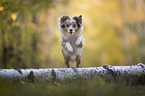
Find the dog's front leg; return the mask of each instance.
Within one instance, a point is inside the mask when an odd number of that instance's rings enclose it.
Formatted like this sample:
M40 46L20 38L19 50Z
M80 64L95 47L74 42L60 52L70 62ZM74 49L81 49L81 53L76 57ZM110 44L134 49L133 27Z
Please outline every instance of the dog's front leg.
M85 40L83 36L79 36L81 37L78 37L76 41L76 45L80 46L81 48L84 44L85 46L84 40Z
M66 43L65 45L66 42L62 39L59 40L61 44L61 46L65 47Z
M66 42L66 49L67 47L68 51L73 52L73 49L70 43L68 42Z
M62 39L58 40L60 41L62 46L68 50L69 52L73 52L73 49L70 43L69 42Z

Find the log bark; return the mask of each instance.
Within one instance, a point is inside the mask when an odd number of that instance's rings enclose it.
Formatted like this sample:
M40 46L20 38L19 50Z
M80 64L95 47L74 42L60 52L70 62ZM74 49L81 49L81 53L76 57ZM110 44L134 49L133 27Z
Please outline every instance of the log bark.
M55 82L60 81L62 82L67 81L87 79L97 78L98 79L104 79L108 81L113 81L122 82L124 81L128 83L134 83L145 84L145 65L141 63L138 63L140 64L129 66L107 66L99 67L81 68L55 68L37 69L16 69L18 68L12 69L0 69L0 78L10 80L27 80L33 82L38 81L42 81Z

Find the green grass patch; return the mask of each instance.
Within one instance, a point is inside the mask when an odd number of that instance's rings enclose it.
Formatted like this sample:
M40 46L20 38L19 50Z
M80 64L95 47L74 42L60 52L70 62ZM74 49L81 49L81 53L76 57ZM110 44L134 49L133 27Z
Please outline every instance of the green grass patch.
M85 80L68 82L58 83L56 82L55 84L44 82L36 82L32 83L23 81L17 81L11 82L0 80L0 96L145 96L145 86L141 85L127 85L124 83L119 84L117 83L110 82L106 82L102 80L98 80L94 79L92 80Z

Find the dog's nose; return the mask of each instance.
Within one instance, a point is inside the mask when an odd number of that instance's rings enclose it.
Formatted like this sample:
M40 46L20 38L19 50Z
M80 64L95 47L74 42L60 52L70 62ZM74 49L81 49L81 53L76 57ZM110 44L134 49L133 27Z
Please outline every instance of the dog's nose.
M74 30L70 29L70 33L71 32Z
M71 35L73 33L73 29L70 29L69 32Z
M72 30L71 28L69 33L72 34L73 28Z

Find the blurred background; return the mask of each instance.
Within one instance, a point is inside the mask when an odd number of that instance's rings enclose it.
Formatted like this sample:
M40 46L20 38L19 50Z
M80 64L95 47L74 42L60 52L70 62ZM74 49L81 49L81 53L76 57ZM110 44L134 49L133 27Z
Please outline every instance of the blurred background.
M105 64L114 65L131 65L136 64L140 62L145 63L145 0L0 0L0 68L33 68L66 67L64 63L63 58L61 51L61 46L59 40L61 36L59 29L59 18L65 15L71 16L76 16L83 15L83 24L84 28L83 35L85 39L85 45L83 49L82 56L82 62L80 67L86 67L101 66Z

